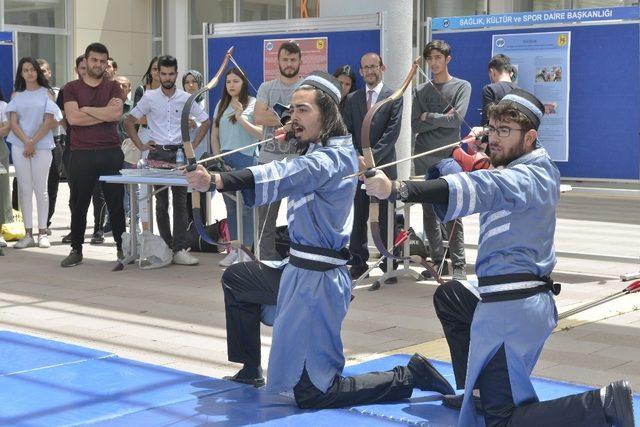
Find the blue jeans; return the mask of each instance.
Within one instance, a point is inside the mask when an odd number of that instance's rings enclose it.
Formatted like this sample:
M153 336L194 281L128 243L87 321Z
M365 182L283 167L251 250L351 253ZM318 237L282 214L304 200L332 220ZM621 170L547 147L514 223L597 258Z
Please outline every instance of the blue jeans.
M238 152L227 156L224 159L227 164L235 170L246 168L250 166L254 166L258 164L258 160L256 156L249 156ZM236 202L229 197L225 195L224 199L227 212L227 222L230 234L232 239L237 239L238 235L236 209ZM252 209L243 206L243 244L250 248L253 243L253 218ZM242 196L245 200L248 198L252 200L254 198L253 189L242 191Z

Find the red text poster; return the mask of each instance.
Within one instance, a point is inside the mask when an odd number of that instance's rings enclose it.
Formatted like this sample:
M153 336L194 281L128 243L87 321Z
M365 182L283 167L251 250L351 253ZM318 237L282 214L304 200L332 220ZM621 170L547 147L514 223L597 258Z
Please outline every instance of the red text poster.
M263 71L263 81L267 81L276 78L279 74L277 59L278 50L281 45L286 42L292 42L297 44L301 50L301 58L302 62L299 75L305 77L315 70L327 71L328 63L328 41L327 37L319 37L315 38L287 39L274 39L264 40L263 47Z

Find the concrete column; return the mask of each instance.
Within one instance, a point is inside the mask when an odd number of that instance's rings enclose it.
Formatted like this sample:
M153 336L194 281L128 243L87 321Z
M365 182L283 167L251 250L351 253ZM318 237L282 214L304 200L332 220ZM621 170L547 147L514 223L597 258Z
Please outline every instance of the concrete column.
M330 17L367 14L381 11L384 12L384 26L381 56L386 66L384 81L387 85L395 89L400 87L411 66L412 60L412 48L413 2L409 0L396 0L392 1L380 0L369 0L365 2L346 2L342 0L322 0L320 7L320 17ZM411 86L405 93L401 133L396 144L397 158L403 158L410 155L412 136L410 126L411 100ZM405 162L398 165L398 172L400 177L409 177L411 162ZM348 49L347 45L339 48Z
M165 46L163 54L167 54L176 57L178 64L180 77L182 71L186 71L189 66L188 56L189 48L189 42L188 37L189 33L188 6L188 0L164 0L164 34Z

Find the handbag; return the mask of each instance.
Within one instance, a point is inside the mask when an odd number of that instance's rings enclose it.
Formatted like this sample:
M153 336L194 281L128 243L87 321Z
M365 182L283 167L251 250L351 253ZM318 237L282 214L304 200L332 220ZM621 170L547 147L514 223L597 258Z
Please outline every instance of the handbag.
M20 211L14 210L13 211L14 222L2 224L0 231L6 241L16 241L21 239L25 237L26 233L23 221L23 217Z

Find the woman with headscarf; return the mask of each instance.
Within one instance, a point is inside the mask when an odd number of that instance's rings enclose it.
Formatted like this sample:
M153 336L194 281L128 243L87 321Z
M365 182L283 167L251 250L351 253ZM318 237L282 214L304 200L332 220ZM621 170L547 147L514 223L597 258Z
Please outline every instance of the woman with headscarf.
M192 94L201 89L205 84L203 76L198 70L189 70L182 76L182 84L183 88L187 93ZM193 140L198 131L200 124L191 117L189 119L190 139ZM203 143L194 147L196 156L198 159L207 149L206 143ZM195 101L205 110L205 95L203 92ZM203 140L204 141L208 140L206 136Z

